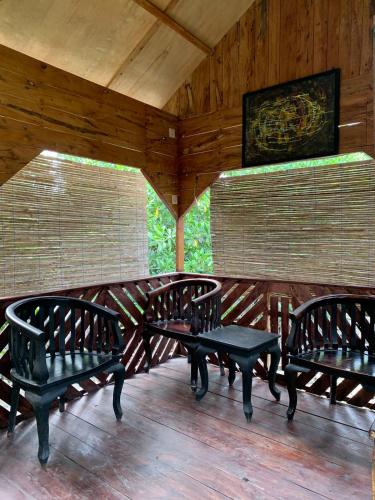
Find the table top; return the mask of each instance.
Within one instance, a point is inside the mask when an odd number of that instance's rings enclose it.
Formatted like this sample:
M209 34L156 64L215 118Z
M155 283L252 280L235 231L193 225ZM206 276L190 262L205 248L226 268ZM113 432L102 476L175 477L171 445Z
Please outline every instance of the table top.
M230 326L221 327L209 332L199 334L198 339L204 344L208 346L217 345L225 349L225 347L230 347L250 352L256 350L267 347L276 342L280 335L277 334L251 328L234 325L228 325Z

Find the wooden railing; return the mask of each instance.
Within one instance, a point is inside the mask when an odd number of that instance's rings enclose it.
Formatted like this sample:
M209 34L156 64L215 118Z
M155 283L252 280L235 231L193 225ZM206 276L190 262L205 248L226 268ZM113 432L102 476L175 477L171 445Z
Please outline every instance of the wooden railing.
M289 312L313 297L333 293L358 293L375 295L375 288L338 286L270 280L214 276L222 285L222 323L226 325L231 323L279 332L283 348L282 365L280 369L279 382L283 382L282 368L286 363L285 342L289 332ZM61 295L82 298L111 308L120 312L126 346L123 361L126 367L128 377L144 369L145 356L141 337L143 312L146 301L145 293L169 282L194 276L209 277L213 276L184 273L172 273L163 275L122 282L81 287L30 295ZM5 319L5 310L8 305L21 297L0 298L0 427L6 427L8 418L11 383L9 378L10 364L8 345L10 330ZM372 402L373 394L366 391L353 381L347 380L339 382L337 389L337 400L345 401L351 404L375 408ZM153 364L163 363L173 355L183 354L183 349L172 339L155 336L152 340ZM311 372L299 376L298 387L319 395L327 393L329 386L329 380L327 376ZM67 396L69 400L78 397L87 392L95 390L107 383L107 377L103 375L80 383L79 387L70 387ZM25 399L21 397L19 408L19 419L26 418L32 414L31 408ZM255 368L257 376L265 378L267 374L267 359L261 358ZM217 358L213 355L211 361L217 364Z

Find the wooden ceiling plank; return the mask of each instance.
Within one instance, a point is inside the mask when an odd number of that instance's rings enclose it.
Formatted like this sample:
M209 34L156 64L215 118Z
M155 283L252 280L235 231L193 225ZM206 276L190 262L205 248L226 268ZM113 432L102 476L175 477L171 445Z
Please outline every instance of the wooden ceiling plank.
M106 85L107 88L110 88L114 81L123 75L126 69L134 60L141 52L156 32L162 23L162 22L159 18L145 34L142 38L136 45L121 64L112 76ZM166 13L175 7L180 0L170 0L167 6L164 10Z
M206 54L211 56L212 50L210 47L173 19L164 12L157 7L148 0L132 0L141 7L146 10L153 15L163 23L173 30Z

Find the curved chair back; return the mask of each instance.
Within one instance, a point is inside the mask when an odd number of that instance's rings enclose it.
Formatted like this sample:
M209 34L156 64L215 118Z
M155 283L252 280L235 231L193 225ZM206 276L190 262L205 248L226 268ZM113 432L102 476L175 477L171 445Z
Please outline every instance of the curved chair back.
M215 280L206 278L190 278L169 283L146 294L149 300L145 315L146 322L150 323L162 321L181 320L186 321L191 323L191 333L197 335L198 333L210 331L220 326L221 314L221 283Z
M289 315L292 323L290 335L287 340L287 348L290 354L304 353L317 349L334 349L341 348L345 350L350 349L371 354L375 354L375 334L374 330L375 310L375 296L344 294L337 294L315 298L303 304Z
M11 326L10 351L13 367L20 376L33 379L40 382L47 380L48 376L45 359L47 355L54 356L58 354L64 357L67 352L73 355L77 352L91 352L120 354L124 345L118 322L120 314L91 302L78 299L66 297L43 296L24 299L14 303L7 308L6 317Z

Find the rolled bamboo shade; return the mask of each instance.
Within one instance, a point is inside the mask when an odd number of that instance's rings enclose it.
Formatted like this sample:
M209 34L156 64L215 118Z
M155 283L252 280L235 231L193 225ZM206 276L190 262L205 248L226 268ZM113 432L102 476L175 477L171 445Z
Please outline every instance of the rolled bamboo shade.
M30 292L39 292L95 283L125 280L148 274L148 249L146 219L146 191L145 180L141 174L44 157L40 155L0 188L0 297Z
M211 190L211 224L214 268L215 273L240 276L265 277L298 281L351 285L375 286L375 161L360 163L322 166L235 177L222 178L215 182Z

